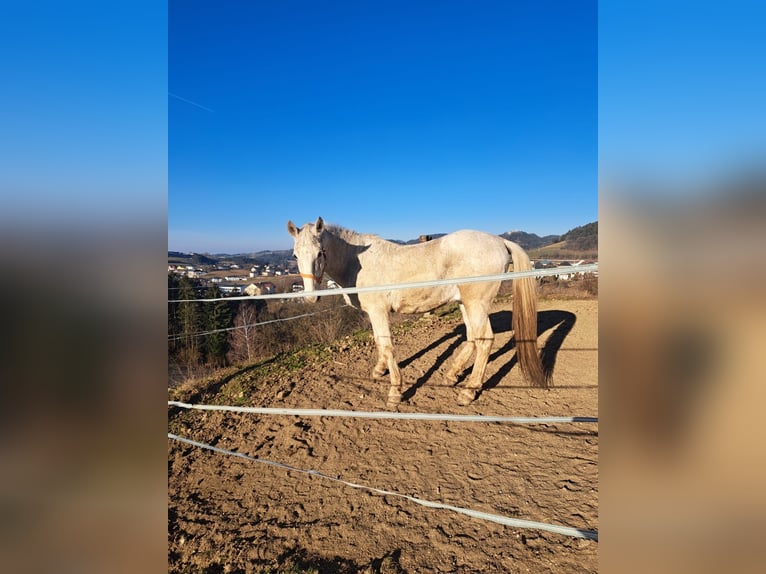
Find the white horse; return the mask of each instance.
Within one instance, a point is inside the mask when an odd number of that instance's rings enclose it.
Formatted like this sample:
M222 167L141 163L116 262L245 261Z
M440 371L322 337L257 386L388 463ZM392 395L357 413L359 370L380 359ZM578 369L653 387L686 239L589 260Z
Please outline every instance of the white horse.
M532 269L529 257L520 246L501 237L478 231L463 230L426 242L410 245L400 245L369 234L361 234L324 223L320 216L315 223L308 223L299 229L289 220L286 227L294 240L294 252L306 292L314 291L320 284L325 273L342 287L360 287L497 274L505 272L512 260L515 272ZM378 351L378 360L372 372L373 378L381 378L388 369L390 375L389 406L397 405L402 399L402 383L400 370L394 357L389 318L391 311L406 313L424 313L452 301L459 302L468 337L456 354L447 374L448 381L455 384L475 349L476 356L470 378L458 397L458 404L467 405L474 400L483 383L488 359L494 338L489 319L490 306L500 287L500 282L476 282L463 284L359 293L353 297L370 318ZM536 286L533 278L518 278L513 281L513 325L519 365L527 381L535 386L547 388L550 382L541 362L537 346L537 309ZM308 296L307 301L316 302L317 296Z

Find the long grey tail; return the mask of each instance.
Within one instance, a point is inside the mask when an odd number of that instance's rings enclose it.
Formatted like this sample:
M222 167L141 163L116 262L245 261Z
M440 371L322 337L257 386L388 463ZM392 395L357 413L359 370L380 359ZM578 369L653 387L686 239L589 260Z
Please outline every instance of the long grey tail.
M536 281L531 277L513 279L513 326L516 343L518 361L523 374L528 383L535 387L546 388L553 385L550 375L546 373L543 367L537 345L537 300ZM531 262L526 252L517 244L506 240L505 242L513 261L514 271L527 271L532 269Z

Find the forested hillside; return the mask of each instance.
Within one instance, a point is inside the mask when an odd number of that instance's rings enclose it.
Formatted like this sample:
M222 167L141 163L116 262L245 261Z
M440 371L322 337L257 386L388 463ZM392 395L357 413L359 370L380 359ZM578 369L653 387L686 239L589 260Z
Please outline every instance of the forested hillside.
M546 246L559 241L561 239L556 235L549 235L541 237L536 234L519 231L510 231L500 234L500 236L521 246L523 249L528 250Z
M577 227L569 231L560 238L565 242L566 249L575 250L590 251L598 249L598 221Z

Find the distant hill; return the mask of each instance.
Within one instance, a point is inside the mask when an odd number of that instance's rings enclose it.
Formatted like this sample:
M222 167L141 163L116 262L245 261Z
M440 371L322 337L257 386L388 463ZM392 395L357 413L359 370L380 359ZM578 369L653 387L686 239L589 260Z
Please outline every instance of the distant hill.
M541 237L536 234L519 231L509 231L501 234L499 236L518 244L526 250L529 250L551 244L560 240L560 236L556 235L550 235ZM421 240L419 238L406 241L400 240L389 240L397 243L407 245L418 243ZM439 238L445 235L445 233L428 234L431 240Z
M545 246L559 241L560 237L557 235L549 235L541 237L536 234L515 230L517 231L511 231L500 234L503 238L518 244L524 249L528 251L537 248Z
M195 253L185 253L174 251L168 251L168 261L171 263L183 263L191 265L212 265L217 263L218 259L210 257L211 256Z
M561 236L555 235L540 236L536 234L517 230L505 232L499 235L518 244L527 251L533 259L547 258L556 259L595 259L598 255L598 222L596 221L570 230ZM197 265L211 265L227 262L243 265L278 265L292 259L292 250L279 250L275 251L263 251L245 254L217 254L213 255L168 251L169 263L185 263ZM419 238L407 240L389 240L397 243L406 245L420 242ZM436 239L444 235L444 232L429 235L430 239Z
M574 228L561 236L559 241L533 249L529 250L530 257L534 259L598 259L598 222L593 222L582 226Z

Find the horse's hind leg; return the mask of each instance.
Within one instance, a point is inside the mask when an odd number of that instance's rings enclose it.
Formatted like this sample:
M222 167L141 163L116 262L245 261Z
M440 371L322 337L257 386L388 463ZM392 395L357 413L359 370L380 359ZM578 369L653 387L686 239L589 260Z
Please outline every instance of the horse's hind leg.
M468 319L464 305L461 302L460 307L466 329L466 341L463 342L452 359L450 368L446 374L446 380L454 384L458 382L458 377L464 368L475 349L474 340L474 334L470 323Z
M467 330L469 323L474 334L474 344L476 351L476 356L471 374L465 387L458 396L458 404L465 406L471 403L475 398L484 381L485 373L494 338L487 312L481 304L466 309Z
M373 369L372 374L373 378L379 378L385 373L385 369L388 368L390 379L390 386L387 401L388 404L392 405L400 403L402 398L401 379L401 374L393 354L393 346L389 322L389 316L387 311L368 311L372 326L378 353L378 359L376 365Z

